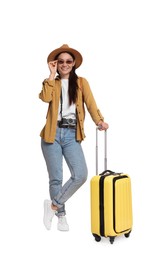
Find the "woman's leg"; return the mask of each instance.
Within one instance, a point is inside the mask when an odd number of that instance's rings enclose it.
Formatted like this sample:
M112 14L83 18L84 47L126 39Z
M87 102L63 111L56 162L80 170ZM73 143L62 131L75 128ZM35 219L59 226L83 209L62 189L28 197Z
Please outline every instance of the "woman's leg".
M63 160L62 149L60 144L57 139L53 144L47 143L42 140L41 143L42 150L46 163L49 176L49 188L50 196L51 200L61 191L63 178L63 169L62 162ZM57 211L57 215L61 215L61 216L66 214L65 210L65 206L63 203L63 206Z
M69 168L71 173L71 176L67 182L63 185L61 189L56 196L53 197L53 204L57 205L59 208L62 207L67 200L84 184L87 178L88 173L86 164L85 159L81 145L81 143L77 142L75 138L75 129L63 128L65 129L61 129L63 134L60 136L62 136L60 144L61 144L64 157Z
M57 215L60 216L65 215L65 202L83 185L87 178L88 173L86 164L85 159L82 148L80 143L76 141L75 136L76 132L75 129L63 128L57 128L56 139L53 144L45 143L42 139L42 149L46 163L49 175L50 195L52 201L54 205L58 207L58 211ZM67 164L70 170L71 176L67 182L62 186L63 177L62 160L62 156L64 156Z

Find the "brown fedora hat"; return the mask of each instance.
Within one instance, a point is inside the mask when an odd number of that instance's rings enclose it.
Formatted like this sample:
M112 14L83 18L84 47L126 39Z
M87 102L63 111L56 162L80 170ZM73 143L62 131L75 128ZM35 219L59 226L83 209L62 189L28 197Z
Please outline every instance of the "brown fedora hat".
M48 62L55 60L55 57L59 54L63 52L70 52L75 58L75 68L78 68L81 64L83 59L81 54L76 50L72 48L70 48L67 44L63 44L62 46L52 51L49 55L47 59L47 63Z

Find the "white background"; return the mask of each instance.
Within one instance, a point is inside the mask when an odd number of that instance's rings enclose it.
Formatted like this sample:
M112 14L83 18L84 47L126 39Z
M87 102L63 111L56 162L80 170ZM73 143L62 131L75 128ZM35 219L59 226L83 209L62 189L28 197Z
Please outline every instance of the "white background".
M148 257L156 260L158 256L158 200L159 196L157 179L158 175L159 125L158 111L159 61L159 12L158 1L152 0L110 0L88 1L62 0L57 1L45 0L33 1L7 0L1 1L0 8L0 79L1 91L0 104L1 134L0 207L0 256L2 260L15 259L60 259L83 259L87 257L91 259L131 259ZM83 64L77 71L78 75L86 78L89 82L99 108L110 126L108 133L108 169L126 172L131 176L132 182L133 208L133 230L131 236L127 239L123 236L116 239L112 246L105 237L100 243L95 242L90 230L90 179L95 173L95 126L87 112L85 126L86 140L82 143L89 170L89 177L87 182L67 203L67 217L70 227L70 231L65 233L56 230L57 219L53 219L53 226L51 231L46 231L43 225L43 200L49 197L47 171L41 151L39 134L44 124L47 105L39 100L38 95L41 90L41 84L44 78L48 77L47 57L50 52L65 43L81 52L83 56ZM100 152L99 172L103 170L103 153ZM100 133L101 143L101 151L103 146L103 133ZM65 178L69 177L69 172L65 165Z

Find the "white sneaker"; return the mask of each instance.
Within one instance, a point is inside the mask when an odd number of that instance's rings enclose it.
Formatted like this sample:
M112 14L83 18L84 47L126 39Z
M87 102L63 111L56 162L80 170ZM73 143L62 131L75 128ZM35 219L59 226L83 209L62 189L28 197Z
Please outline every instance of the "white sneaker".
M54 216L56 211L51 208L52 201L48 200L45 200L44 203L44 213L43 222L47 230L50 230L51 229L52 219Z
M68 224L65 216L59 216L58 219L57 229L60 231L69 231L69 225Z

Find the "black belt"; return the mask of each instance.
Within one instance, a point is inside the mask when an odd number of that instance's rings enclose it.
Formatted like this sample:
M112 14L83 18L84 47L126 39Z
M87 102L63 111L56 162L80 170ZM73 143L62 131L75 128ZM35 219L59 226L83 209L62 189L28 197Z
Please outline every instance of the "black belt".
M60 128L71 128L76 129L77 120L75 119L73 119L69 118L71 119L62 118L62 120L61 121L57 121L57 126Z

